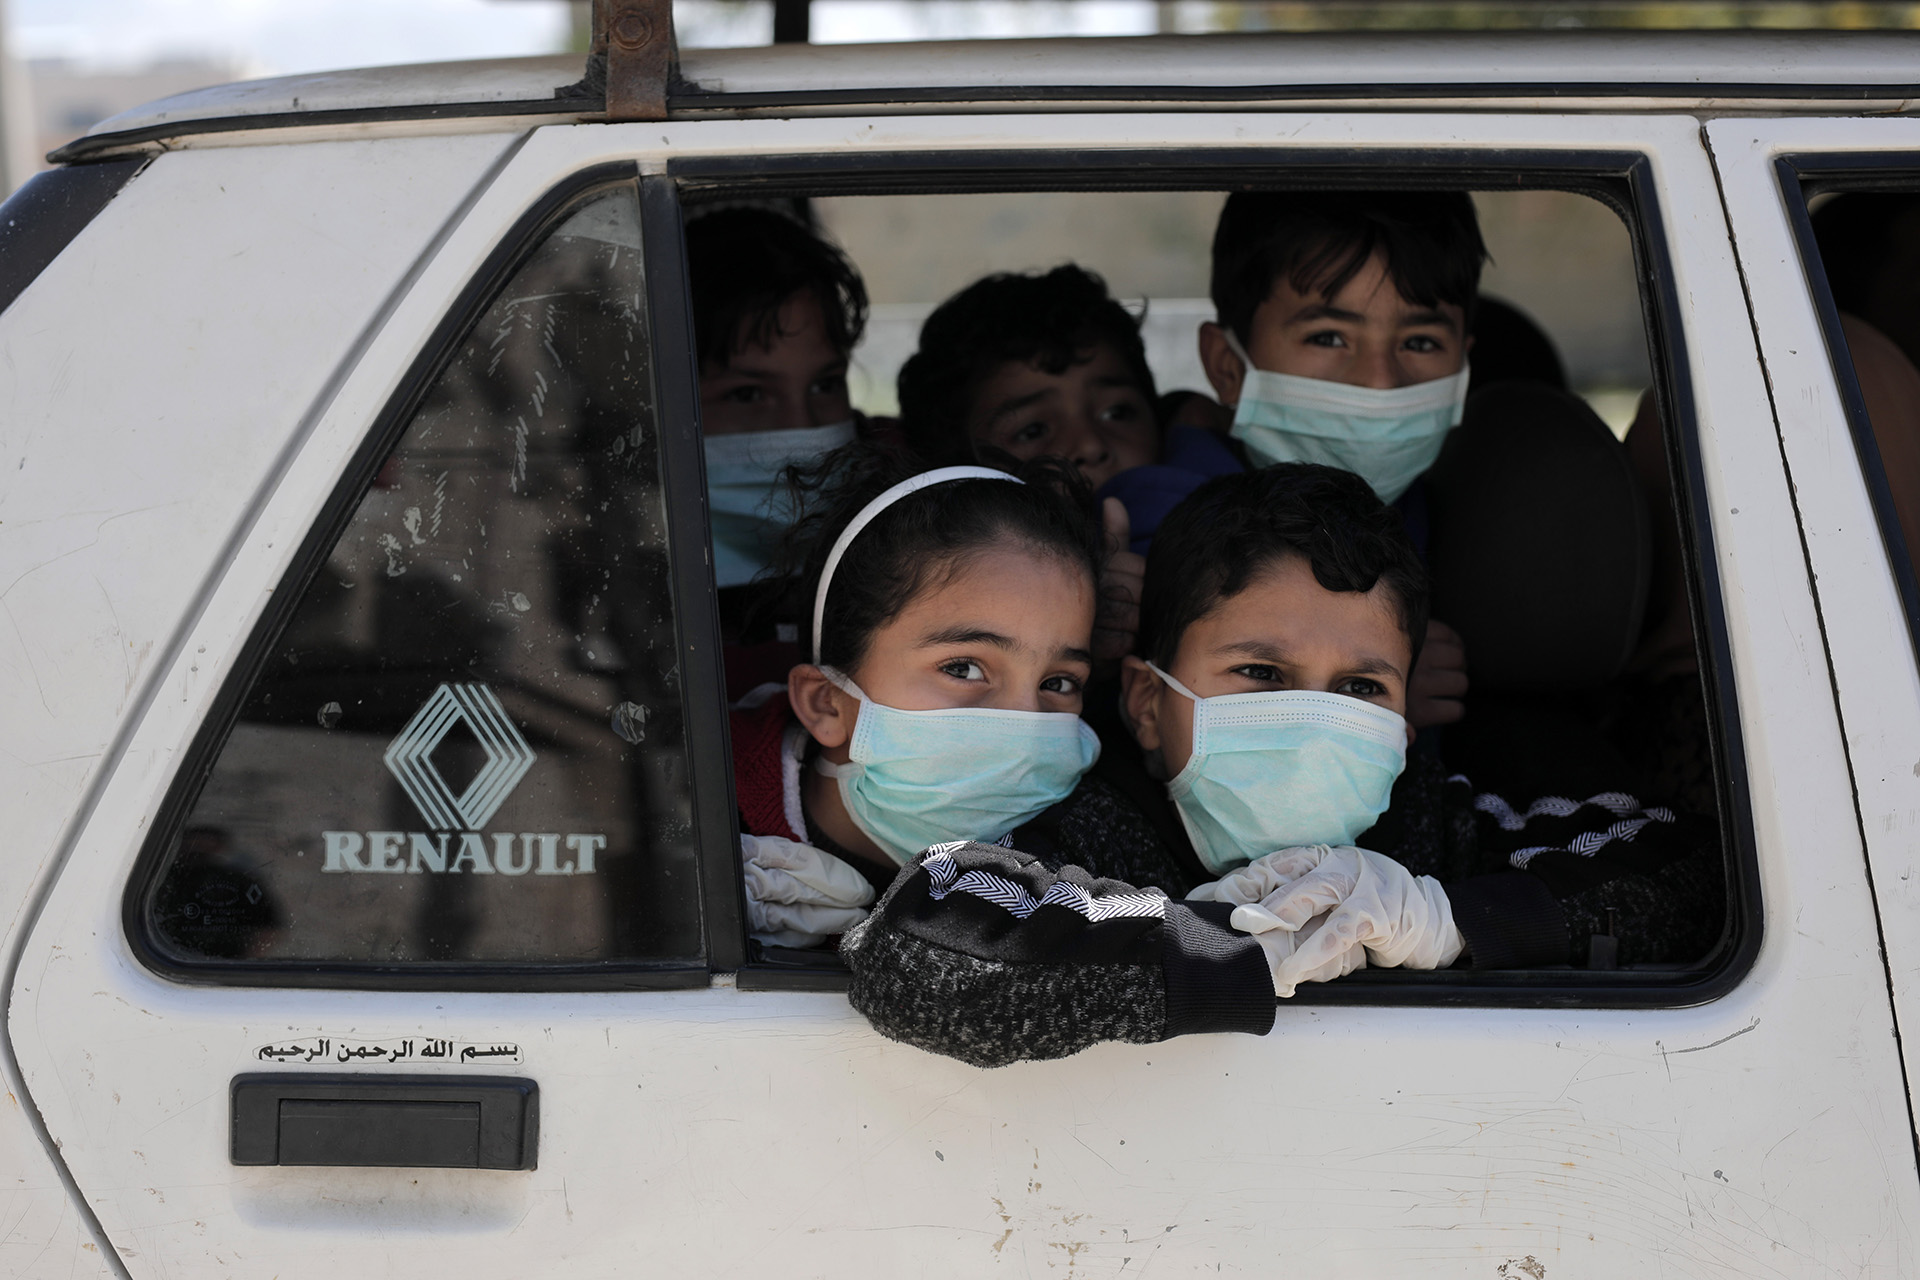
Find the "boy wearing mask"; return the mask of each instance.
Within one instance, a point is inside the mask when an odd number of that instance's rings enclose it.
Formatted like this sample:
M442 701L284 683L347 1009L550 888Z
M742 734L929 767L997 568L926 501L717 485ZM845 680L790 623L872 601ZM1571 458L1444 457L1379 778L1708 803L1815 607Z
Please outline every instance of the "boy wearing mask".
M690 221L686 233L718 587L744 585L769 563L787 526L775 497L785 466L810 462L855 439L856 425L846 383L849 356L864 327L868 304L862 280L843 254L793 218L767 208L725 208Z
M1711 900L1718 874L1708 835L1670 814L1614 793L1607 802L1535 807L1479 796L1477 841L1425 875L1355 845L1385 810L1412 734L1403 713L1426 603L1425 574L1395 514L1355 475L1315 465L1283 464L1205 484L1167 518L1149 559L1140 655L1124 666L1127 717L1201 861L1222 877L1181 901L1065 868L1056 875L1022 853L972 844L934 847L908 866L841 948L855 974L849 998L886 1035L983 1065L1067 1054L1107 1038L1146 1043L1199 1030L1267 1030L1275 997L1366 964L1440 968L1466 956L1478 968L1564 964L1597 932L1599 885L1610 906L1626 906L1639 950L1618 959L1693 959L1710 948L1723 916Z
M799 655L793 610L780 608L784 585L755 582L775 559L793 516L784 481L787 466L811 464L854 439L863 425L850 404L847 383L848 359L864 328L868 305L863 280L844 254L794 218L769 208L734 206L690 220L686 234L716 582L727 643L725 655L730 697L737 697L764 682L782 680Z
M1236 192L1224 205L1213 242L1211 289L1218 320L1200 328L1200 355L1213 389L1231 414L1230 435L1256 467L1298 460L1354 471L1399 512L1414 546L1432 571L1437 618L1429 624L1409 693L1409 717L1418 728L1451 724L1465 716L1470 657L1480 692L1473 726L1448 734L1443 751L1450 764L1509 782L1532 781L1509 744L1546 715L1579 717L1578 710L1526 701L1584 693L1618 677L1639 636L1647 591L1647 516L1623 449L1582 400L1547 384L1507 381L1468 393L1480 274L1487 255L1470 196L1460 192ZM1524 605L1511 588L1528 583Z

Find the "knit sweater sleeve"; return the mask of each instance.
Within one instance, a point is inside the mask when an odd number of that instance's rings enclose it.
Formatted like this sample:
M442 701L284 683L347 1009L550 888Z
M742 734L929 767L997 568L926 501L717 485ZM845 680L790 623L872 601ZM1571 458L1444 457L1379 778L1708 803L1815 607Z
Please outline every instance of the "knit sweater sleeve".
M1038 857L995 846L966 843L934 846L901 871L866 921L844 935L840 952L853 973L849 1000L884 1036L981 1066L1063 1057L1103 1041L1151 1043L1184 1034L1225 1031L1265 1034L1275 1017L1271 972L1257 941L1228 927L1229 904L1173 902L1159 891L1090 876L1075 865L1051 872Z
M1724 884L1715 823L1641 801L1625 792L1605 792L1577 800L1549 795L1519 807L1498 794L1481 793L1473 797L1483 858L1501 868L1444 886L1474 968L1514 968L1588 963L1592 938L1613 933L1618 963L1686 962L1707 954L1724 923Z

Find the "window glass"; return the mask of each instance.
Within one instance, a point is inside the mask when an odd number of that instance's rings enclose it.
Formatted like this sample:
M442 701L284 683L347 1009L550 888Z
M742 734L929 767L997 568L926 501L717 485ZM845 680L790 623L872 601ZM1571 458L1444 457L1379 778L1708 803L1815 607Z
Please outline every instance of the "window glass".
M146 910L152 940L179 961L422 962L571 962L692 959L700 953L694 840L649 351L637 192L626 184L584 199L535 249L453 352L271 647L167 859Z
M1920 300L1911 284L1920 265L1920 191L1831 191L1810 201L1813 238L1838 315L1842 344L1850 357L1871 433L1859 442L1870 477L1876 469L1884 474L1883 530L1908 594L1914 591L1908 570L1920 541Z

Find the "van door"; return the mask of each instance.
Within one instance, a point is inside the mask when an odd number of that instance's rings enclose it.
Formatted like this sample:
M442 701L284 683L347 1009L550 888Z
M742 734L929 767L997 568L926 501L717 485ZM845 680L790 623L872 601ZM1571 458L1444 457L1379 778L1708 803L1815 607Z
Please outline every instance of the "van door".
M1812 1275L1899 1266L1920 1202L1890 1009L1822 638L1714 176L1692 119L1226 113L712 121L538 130L443 240L236 547L31 928L12 991L10 1031L34 1103L128 1270L135 1275L540 1274L972 1274L988 1268L1269 1272L1275 1256L1328 1273ZM1745 802L1732 821L1754 883L1743 958L1704 987L1598 999L1549 975L1511 974L1510 995L1436 981L1286 1008L1268 1037L1197 1037L985 1072L879 1039L833 989L791 990L744 958L685 301L669 164L737 173L866 170L985 173L1184 164L1355 167L1468 186L1507 165L1612 173L1634 203L1715 629L1714 662Z
M1823 262L1823 252L1858 258L1847 274L1876 270L1873 259L1910 240L1917 226L1881 225L1870 243L1835 244L1831 208L1816 221L1814 208L1828 201L1877 201L1890 210L1920 193L1920 122L1908 120L1714 121L1707 134L1726 189L1729 215L1751 292L1755 320L1828 638L1896 1010L1905 1028L1920 1027L1920 900L1920 751L1919 593L1914 578L1915 551L1900 515L1920 490L1920 474L1914 474L1912 432L1900 418L1902 396L1919 386L1910 337L1862 296L1857 282L1837 277L1842 264ZM1877 270L1903 273L1901 265L1886 259Z

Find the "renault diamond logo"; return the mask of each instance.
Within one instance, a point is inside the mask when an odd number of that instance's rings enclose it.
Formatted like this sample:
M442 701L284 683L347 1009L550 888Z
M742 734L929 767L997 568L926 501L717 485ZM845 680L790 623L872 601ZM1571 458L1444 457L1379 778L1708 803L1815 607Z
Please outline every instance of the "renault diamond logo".
M431 828L444 831L460 829L477 832L492 817L533 764L536 757L492 691L484 683L442 684L389 746L383 760ZM483 749L486 762L457 798L430 758L449 732L463 719Z

